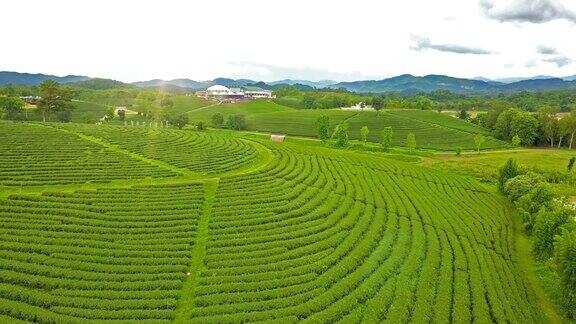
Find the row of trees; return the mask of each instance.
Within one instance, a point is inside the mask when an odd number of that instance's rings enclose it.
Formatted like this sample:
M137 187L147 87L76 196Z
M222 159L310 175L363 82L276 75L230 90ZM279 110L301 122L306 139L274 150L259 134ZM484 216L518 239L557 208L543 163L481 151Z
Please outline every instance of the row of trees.
M63 86L52 80L44 80L39 87L40 100L39 98L34 112L40 114L43 122L49 121L53 115L59 121L66 122L70 121L71 112L74 108L72 102L73 92L70 88ZM17 97L15 91L3 91L7 94L0 95L0 108L2 111L2 118L14 120L24 120L28 119L28 111L25 107L26 103Z
M330 118L326 115L321 115L316 121L316 129L318 138L325 144L330 139L334 140L337 147L344 147L348 145L349 139L349 126L347 122L343 121L336 125L331 135L330 134ZM380 143L383 149L387 151L392 147L394 134L392 127L384 127L381 131ZM411 153L416 147L416 136L412 133L407 133L406 146ZM368 126L363 126L360 130L361 140L366 144L370 131Z
M220 128L225 128L235 130L244 130L247 128L247 124L245 116L241 114L235 114L229 115L225 118L221 113L216 113L211 116L211 123L213 127Z
M536 113L532 113L513 108L496 110L480 114L472 121L478 124L493 131L495 137L508 141L519 142L523 145L547 144L553 147L555 146L559 148L565 146L572 149L576 135L576 109L567 115L561 116L558 110L550 108L543 108Z
M576 317L576 208L564 199L556 196L540 174L529 172L523 172L515 160L509 159L499 172L499 188L514 204L518 214L522 219L525 231L532 237L532 248L534 256L539 260L545 262L551 262L561 282L560 294L561 298L561 303L565 308L569 317ZM569 170L574 166L574 159L570 159Z

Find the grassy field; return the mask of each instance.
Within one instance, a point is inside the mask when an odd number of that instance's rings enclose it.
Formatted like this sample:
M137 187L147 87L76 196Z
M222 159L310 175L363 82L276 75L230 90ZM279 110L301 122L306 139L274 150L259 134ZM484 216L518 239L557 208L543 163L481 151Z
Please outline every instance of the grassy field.
M333 149L299 142L273 143L256 136L239 137L239 133L214 131L206 133L168 129L127 128L108 126L2 124L0 130L11 133L9 144L3 144L0 165L3 176L11 167L19 188L0 182L0 192L9 193L0 202L0 321L57 322L132 321L167 322L239 322L272 321L286 323L301 321L316 322L490 322L536 323L547 322L541 299L517 261L516 228L504 198L472 178L391 159L385 155ZM96 188L86 189L81 182L112 179L125 182L102 183ZM160 169L162 178L149 180L149 173ZM54 181L71 181L63 191ZM75 161L89 161L76 166Z
M564 150L545 148L539 149L525 149L504 151L464 154L460 156L453 154L440 154L430 158L425 158L423 163L434 168L466 174L485 179L497 179L498 170L508 159L512 158L517 160L523 168L545 174L567 172L567 166L570 158L576 157L576 151ZM553 185L558 192L567 196L576 196L576 189L573 185L555 184Z
M473 124L467 123L446 115L428 111L420 111L392 110L377 114L373 111L315 110L307 110L288 108L267 100L258 100L233 104L219 105L197 111L192 110L189 114L192 121L202 121L210 123L211 114L218 112L224 115L237 114L244 114L247 119L247 126L249 130L300 136L316 137L316 121L318 117L325 114L329 116L331 130L340 122L347 121L350 127L350 135L352 139L360 139L360 129L366 125L370 130L368 140L376 143L380 141L381 131L386 125L394 128L394 145L401 146L405 145L407 133L413 132L416 136L418 148L442 150L455 150L458 146L465 150L475 149L474 138L475 134L482 134L486 136L486 141L483 146L484 149L507 148L508 144L490 137L486 130Z

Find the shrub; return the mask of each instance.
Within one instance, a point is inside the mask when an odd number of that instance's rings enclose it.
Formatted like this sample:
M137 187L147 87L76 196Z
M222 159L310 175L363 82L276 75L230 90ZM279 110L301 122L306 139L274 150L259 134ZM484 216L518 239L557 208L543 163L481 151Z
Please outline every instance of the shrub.
M535 218L535 222L533 230L534 241L533 246L533 253L540 259L544 259L548 258L552 255L554 244L554 239L556 235L560 234L562 228L568 221L576 216L574 210L563 202L559 201L555 201L549 208L545 207L541 208Z
M213 126L219 128L223 126L224 122L224 118L222 114L220 113L216 113L211 116L211 121Z
M389 150L391 148L393 139L393 131L392 127L385 127L382 131L381 145L385 150Z
M507 180L515 177L520 174L520 169L515 159L510 158L499 170L499 188L502 193L504 191L504 187Z
M508 196L511 201L515 202L535 187L539 183L544 182L544 178L540 175L532 172L526 174L517 176L513 178L506 181L504 188L504 193Z
M345 147L348 143L348 137L349 139L348 130L348 124L345 122L341 122L341 123L337 125L331 137L336 139L336 146L339 147Z
M322 142L325 142L329 137L329 118L327 115L323 115L317 118L316 124L318 137Z
M408 133L407 136L406 141L406 145L409 151L412 152L416 147L416 138L414 134L412 133Z
M561 235L557 236L555 242L554 260L556 265L558 274L563 287L563 296L562 303L568 311L568 316L572 318L576 317L576 230L574 229L570 230L564 229Z
M539 183L526 194L519 198L517 202L518 211L522 216L524 225L526 230L529 232L533 229L536 214L542 207L546 207L550 205L554 198L554 194L547 183Z

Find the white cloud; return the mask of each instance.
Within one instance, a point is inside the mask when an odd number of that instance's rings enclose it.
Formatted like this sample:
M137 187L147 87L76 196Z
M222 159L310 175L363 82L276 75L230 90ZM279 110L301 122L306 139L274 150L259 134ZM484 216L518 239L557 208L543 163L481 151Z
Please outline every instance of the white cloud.
M3 33L3 47L0 53L0 70L58 74L77 74L131 81L159 78L188 78L203 80L219 77L262 79L298 78L348 80L356 78L376 78L408 73L417 75L445 74L463 77L485 76L489 77L572 74L574 65L543 64L527 67L520 63L529 61L539 43L552 47L567 58L576 57L576 42L571 42L576 28L564 19L542 24L505 24L484 16L477 0L450 0L436 1L404 0L316 1L292 0L290 4L260 0L221 0L217 2L174 0L140 1L86 0L82 1L62 0L19 0L3 2L0 30L10 31ZM413 51L409 48L414 45L411 35L427 35L434 50ZM465 50L471 48L499 53L495 55L456 55L441 50ZM502 68L511 61L517 63L512 67ZM573 6L566 2L563 7L574 10Z

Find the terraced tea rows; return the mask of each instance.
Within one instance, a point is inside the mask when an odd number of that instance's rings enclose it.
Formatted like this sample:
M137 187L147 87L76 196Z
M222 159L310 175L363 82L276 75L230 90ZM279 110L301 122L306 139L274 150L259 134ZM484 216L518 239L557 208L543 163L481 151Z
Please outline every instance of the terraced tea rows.
M186 185L187 186L139 187L128 189L100 189L96 191L80 191L73 193L50 193L39 196L13 196L7 200L0 200L0 314L32 322L46 322L61 323L82 320L139 319L168 320L172 318L188 268L191 247L195 239L195 230L202 207L203 199L203 185Z
M101 146L80 139L74 135L65 133L46 126L27 124L0 123L0 174L0 186L15 186L44 185L91 182L106 182L112 180L120 179L154 177L168 177L178 175L168 170L142 162L124 155L113 152Z
M492 322L537 323L546 321L516 259L514 227L503 200L471 179L425 169L369 153L357 153L292 143L261 142L274 154L274 159L255 171L233 175L213 174L197 183L156 185L46 193L41 195L14 195L0 201L0 321L69 322L124 320L220 322L248 322L273 320L279 322L436 322ZM190 132L72 125L65 129L102 138L125 149L194 170L212 167L226 170L216 157L236 152L236 167L251 164L256 146L237 138L221 137ZM204 155L211 162L185 164L196 157L188 147L203 147L200 143L215 143L214 155ZM153 141L149 151L136 145ZM82 140L64 132L43 127L78 140Z
M534 305L534 297L516 267L512 245L513 232L501 200L466 179L437 174L364 156L340 155L334 152L322 154L317 151L281 149L277 147L278 160L260 173L221 180L210 226L210 238L205 260L207 269L202 273L191 318L203 322L244 322L264 320L330 322L342 319L353 322L467 322L536 322L543 320Z
M125 127L117 126L101 126L97 127L78 125L65 125L66 129L103 139L120 147L153 159L162 160L178 167L188 169L194 172L210 174L226 172L246 165L254 161L257 156L257 152L254 146L234 137L176 130L129 126Z

